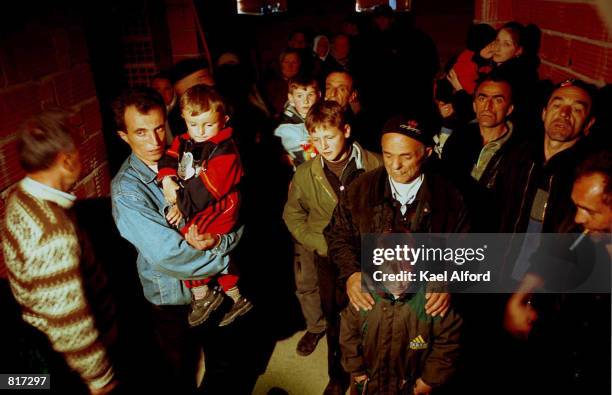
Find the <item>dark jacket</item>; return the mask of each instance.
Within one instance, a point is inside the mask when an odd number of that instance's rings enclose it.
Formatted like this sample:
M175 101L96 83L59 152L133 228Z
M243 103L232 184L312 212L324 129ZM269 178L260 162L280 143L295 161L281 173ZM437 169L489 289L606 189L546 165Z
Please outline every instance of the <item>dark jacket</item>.
M586 143L583 139L572 147L556 154L545 163L544 154L543 137L536 142L526 141L513 147L504 157L500 165L494 190L500 204L501 214L499 231L505 233L521 233L526 231L529 220L531 207L538 188L538 180L543 177L548 179L548 190L549 194L544 216L542 232L556 232L565 221L567 216L574 212L574 206L571 200L571 193L576 169L586 153Z
M389 295L381 296L373 293L376 302L371 311L356 311L351 305L342 312L341 319L340 341L343 367L354 376L366 373L368 378L366 394L370 395L375 394L411 394L416 379L420 378L429 385L435 388L447 383L456 369L455 365L459 354L462 319L451 309L442 317L432 317L425 314L424 307L426 301L424 291L422 290L415 294L406 294L394 301Z
M472 168L477 162L483 147L483 142L478 123L474 122L454 132L447 140L443 151L441 165L444 171L455 184L464 196L472 217L474 219L473 224L480 231L496 231L498 227L497 216L491 214L500 211L492 191L496 183L503 158L513 147L520 143L521 136L512 128L510 137L493 156L478 181L471 176Z
M386 170L382 167L364 174L352 183L343 199L336 208L329 224L323 232L328 245L328 255L333 263L339 266L339 278L344 281L353 273L360 271L361 243L361 235L367 233L388 233L393 232L396 211ZM410 232L432 233L461 232L469 231L469 222L466 208L460 194L445 177L436 172L425 170L423 183L416 197L416 210L414 219L411 223Z

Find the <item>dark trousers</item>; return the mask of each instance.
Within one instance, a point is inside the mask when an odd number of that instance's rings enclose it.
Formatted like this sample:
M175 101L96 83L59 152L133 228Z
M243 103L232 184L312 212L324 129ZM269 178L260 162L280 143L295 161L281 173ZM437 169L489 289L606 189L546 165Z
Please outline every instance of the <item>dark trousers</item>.
M166 370L162 371L166 374L162 387L167 390L163 393L190 394L196 392L196 373L200 347L204 350L205 360L205 373L199 394L250 394L258 376L261 372L251 355L256 352L252 350L255 333L252 329L254 317L246 316L225 327L218 327L218 320L214 320L196 328L190 328L187 319L189 306L152 306L152 322L158 345L161 351Z
M348 383L348 375L342 367L339 339L340 331L340 313L347 304L348 300L344 287L339 280L338 275L338 268L327 259L316 255L315 260L318 272L318 280L321 305L327 324L326 331L328 350L328 372L330 379L341 381Z
M189 327L187 318L190 306L158 306L152 305L151 308L153 329L156 342L162 355L162 364L164 368L159 371L166 373L161 379L165 391L174 391L187 394L194 393L196 389L196 373L200 347L195 331Z

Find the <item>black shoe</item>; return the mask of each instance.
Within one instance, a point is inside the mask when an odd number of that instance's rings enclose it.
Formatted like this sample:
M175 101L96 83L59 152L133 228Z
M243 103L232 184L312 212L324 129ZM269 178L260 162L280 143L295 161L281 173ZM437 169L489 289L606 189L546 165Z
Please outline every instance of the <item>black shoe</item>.
M344 395L346 392L348 388L340 381L331 379L325 389L323 393L323 395Z
M236 301L234 303L229 311L225 315L219 324L220 327L226 326L230 324L237 318L245 314L252 309L253 306L252 303L243 296L239 296L241 297Z
M210 316L212 312L219 308L223 300L224 296L217 288L209 288L204 298L199 300L192 299L191 310L188 317L189 326L194 327L200 325L206 321Z
M318 333L314 333L307 331L298 342L296 349L297 354L301 356L307 356L311 354L315 350L318 343L321 338L325 335L325 331Z

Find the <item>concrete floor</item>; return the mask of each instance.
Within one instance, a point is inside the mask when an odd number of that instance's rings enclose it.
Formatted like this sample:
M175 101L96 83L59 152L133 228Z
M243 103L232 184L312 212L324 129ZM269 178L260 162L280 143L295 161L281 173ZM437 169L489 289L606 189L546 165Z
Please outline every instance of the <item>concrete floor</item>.
M255 395L267 395L272 388L282 389L290 395L321 395L328 381L327 370L327 350L326 337L322 338L313 353L306 357L299 356L295 350L298 342L305 332L301 330L289 338L277 342L265 374L259 377L253 393Z

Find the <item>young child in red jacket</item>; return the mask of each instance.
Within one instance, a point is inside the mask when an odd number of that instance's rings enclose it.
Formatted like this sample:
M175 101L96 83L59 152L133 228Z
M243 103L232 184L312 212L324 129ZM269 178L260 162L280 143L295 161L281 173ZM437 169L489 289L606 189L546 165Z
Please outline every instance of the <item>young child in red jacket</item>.
M158 180L162 183L164 195L167 201L172 204L165 217L171 225L178 226L184 218L187 222L179 229L184 236L192 226L196 226L199 233L222 234L228 233L236 226L240 202L238 187L243 171L236 145L232 137L232 128L225 126L229 118L225 111L225 105L221 97L214 89L204 85L195 85L187 90L180 98L180 104L182 115L187 125L187 132L174 138L172 144L158 164ZM234 301L232 308L225 315L219 325L224 327L253 308L251 302L242 296L237 286L238 276L234 274L220 273L214 277L201 280L185 280L184 284L191 290L193 296L189 321L190 326L196 326L206 321L212 312L222 304L224 293ZM228 272L234 272L231 263Z

